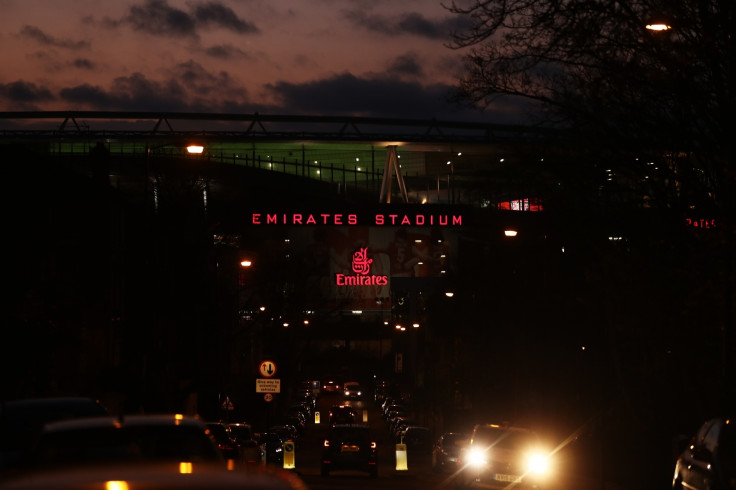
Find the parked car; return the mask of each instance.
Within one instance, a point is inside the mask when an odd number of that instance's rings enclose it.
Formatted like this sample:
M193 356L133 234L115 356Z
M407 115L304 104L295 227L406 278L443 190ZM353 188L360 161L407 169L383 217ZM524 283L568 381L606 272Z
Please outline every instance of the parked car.
M172 414L168 415L130 415L123 417L106 417L80 418L53 422L46 425L24 463L24 469L31 469L35 472L55 468L71 468L107 465L136 465L166 462L217 463L224 465L224 460L200 418Z
M458 458L461 450L468 441L469 435L463 432L445 432L435 441L432 447L432 457L431 461L432 469L437 472L443 472L449 470L453 472L457 469Z
M406 446L407 452L410 455L429 455L432 451L432 433L430 428L422 426L413 425L405 427L401 434L401 439Z
M736 490L736 418L719 417L705 421L693 437L690 443L678 457L675 466L672 487L676 490L688 489L695 490Z
M252 469L228 469L219 464L191 464L184 462L180 464L125 465L103 466L93 468L69 469L59 469L41 473L25 474L2 482L2 490L78 490L82 489L183 490L304 490L307 486L296 472L280 471L256 471Z
M332 426L340 424L352 424L356 422L356 413L353 407L348 405L335 405L330 408L329 413L329 425Z
M258 442L256 438L251 425L246 423L229 423L228 427L232 436L240 447L241 453L241 461L250 464L258 464L265 463L265 450Z
M0 473L10 471L19 464L29 451L46 424L50 422L75 418L99 416L103 417L110 415L104 406L98 401L92 398L82 397L43 397L11 400L0 402Z
M474 427L469 443L462 449L458 463L458 471L455 481L457 486L463 488L475 483L480 483L485 485L505 487L509 485L529 487L542 487L550 470L549 464L550 452L543 447L537 434L528 428L494 424L481 424Z
M378 471L377 443L372 437L369 427L365 425L336 425L330 428L326 438L324 439L321 463L321 476L326 477L333 471L340 470L354 470L366 472L373 478L377 477Z
M260 433L257 439L259 444L265 452L265 459L267 464L271 465L282 466L283 464L283 445L288 439L287 435L274 431Z
M216 442L218 448L226 459L237 461L241 461L240 447L235 438L232 434L227 424L222 422L207 422L206 427Z

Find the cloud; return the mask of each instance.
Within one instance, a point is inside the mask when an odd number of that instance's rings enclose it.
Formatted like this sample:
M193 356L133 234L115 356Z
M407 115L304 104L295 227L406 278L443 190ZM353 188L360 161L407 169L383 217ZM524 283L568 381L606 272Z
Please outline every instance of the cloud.
M357 27L362 28L382 34L386 34L395 36L408 34L431 39L449 39L450 33L458 29L458 19L448 17L437 20L430 19L419 13L414 12L404 13L398 16L371 15L359 10L343 11L343 16Z
M423 73L423 69L418 62L415 54L408 53L397 57L389 64L387 72L391 74L407 75L413 77L420 77Z
M38 103L53 101L55 98L52 92L48 89L44 87L38 87L35 83L19 80L6 84L0 84L0 99L4 99L8 102L10 107L17 110L35 110L35 104Z
M192 60L176 65L169 69L167 77L161 80L153 80L140 73L114 79L108 88L90 84L71 86L59 90L58 97L46 88L22 81L0 86L0 99L9 100L14 110L34 110L37 103L60 101L65 105L80 110L196 112L205 113L227 113L300 114L375 117L427 120L431 119L507 123L518 123L518 101L498 100L486 113L452 103L449 97L455 87L443 84L423 85L414 81L406 81L397 76L383 73L359 77L348 73L303 83L282 81L265 86L266 99L275 99L276 103L269 105L250 99L249 93L227 72L209 72ZM409 58L402 61L409 65L413 64Z
M88 48L91 44L87 41L76 41L59 39L47 34L39 28L34 26L25 25L18 34L22 37L33 40L43 45L48 46L75 50Z
M209 2L195 6L194 13L197 20L206 24L210 24L219 27L225 28L237 33L258 33L259 29L253 24L240 19L238 17L232 9L216 2Z
M226 44L224 45L215 45L207 48L203 51L209 56L220 59L249 58L250 56L245 52L239 48L230 44Z
M135 30L158 36L167 36L181 38L199 39L198 29L202 27L227 30L240 34L251 34L261 32L254 24L239 18L234 11L220 2L210 1L193 5L190 12L170 6L166 0L147 0L143 4L131 6L128 14L123 20L105 19L104 23L109 26L118 26L124 23L130 25Z
M131 6L129 15L124 20L138 31L142 31L154 35L159 35L179 37L192 37L197 38L194 18L184 11L169 6L166 0L148 0L143 6Z
M295 84L284 81L268 85L267 90L279 99L281 106L290 109L293 113L332 114L364 116L382 115L386 117L409 118L431 118L451 114L462 108L452 106L448 99L452 87L441 84L426 86L413 82L406 82L394 77L359 78L349 73L345 73L327 79L301 84Z
M84 58L77 58L72 61L72 66L79 69L89 70L93 70L95 68L96 64L92 61L88 59Z
M238 104L244 103L247 97L247 92L233 80L227 72L210 73L197 63L190 61L176 65L171 71L168 78L159 81L150 79L141 73L135 73L130 76L115 78L109 89L88 84L84 84L65 88L59 91L60 98L67 103L97 110L221 112L226 110L234 101Z

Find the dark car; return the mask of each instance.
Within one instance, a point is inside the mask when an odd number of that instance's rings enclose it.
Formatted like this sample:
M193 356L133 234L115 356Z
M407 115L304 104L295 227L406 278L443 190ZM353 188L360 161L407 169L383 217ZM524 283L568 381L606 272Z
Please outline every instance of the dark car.
M258 443L264 448L266 463L270 465L275 465L279 466L283 465L283 444L288 440L288 436L282 433L272 431L260 433L258 437Z
M22 459L30 450L46 424L51 422L76 418L103 416L109 416L108 410L95 399L84 397L51 397L49 398L34 398L20 399L0 402L0 472L9 471L20 463Z
M246 423L229 423L228 427L232 436L240 447L241 453L241 460L246 463L253 464L259 464L265 462L265 451L258 442L256 438L251 425Z
M458 458L462 447L468 442L469 435L463 432L444 432L434 443L432 449L432 458L431 462L433 471L442 472L448 470L453 472L456 470Z
M475 483L479 483L485 486L506 488L511 484L514 488L525 487L539 488L544 485L549 471L549 458L551 453L544 448L538 436L530 429L502 424L483 424L475 426L467 446L462 449L458 464L458 472L455 480L456 486L463 488Z
M333 405L329 411L329 424L330 426L346 424L352 424L356 422L356 413L353 407L348 405Z
M216 442L219 449L225 458L237 461L241 460L240 446L231 432L227 424L222 422L207 422L206 427Z
M373 478L377 477L378 473L377 442L372 438L369 426L357 425L336 425L331 427L324 441L321 466L321 476L328 477L331 471L340 470L352 470L366 472Z
M420 426L406 426L401 434L401 441L406 445L407 453L410 454L422 454L427 455L431 454L432 448L432 432L428 427Z
M200 419L175 414L165 415L143 415L137 414L123 417L102 417L70 419L47 424L25 461L25 467L34 471L45 471L51 468L75 468L120 465L128 466L167 462L224 463L224 459Z
M676 490L688 489L697 490L736 490L736 419L721 417L711 419L703 423L689 444L679 456L676 461L672 487Z

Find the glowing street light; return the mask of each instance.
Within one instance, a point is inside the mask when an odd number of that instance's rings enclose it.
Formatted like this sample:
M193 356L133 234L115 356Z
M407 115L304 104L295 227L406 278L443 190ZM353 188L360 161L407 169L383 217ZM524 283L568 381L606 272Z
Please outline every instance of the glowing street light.
M204 147L200 145L190 145L186 147L188 154L202 154L204 150Z
M653 22L655 23L648 24L644 27L649 30L654 31L666 31L672 28L671 27L671 26L663 22Z

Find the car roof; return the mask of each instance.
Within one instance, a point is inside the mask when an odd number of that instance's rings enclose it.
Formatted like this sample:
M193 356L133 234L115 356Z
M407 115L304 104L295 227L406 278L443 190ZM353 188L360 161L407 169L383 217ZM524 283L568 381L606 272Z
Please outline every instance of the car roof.
M175 414L136 414L117 417L110 416L100 417L87 417L63 420L47 423L44 430L48 432L68 430L78 430L88 428L118 427L125 426L129 427L138 426L159 426L163 425L178 426L194 426L204 428L204 424L201 419L195 416L186 416Z

